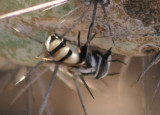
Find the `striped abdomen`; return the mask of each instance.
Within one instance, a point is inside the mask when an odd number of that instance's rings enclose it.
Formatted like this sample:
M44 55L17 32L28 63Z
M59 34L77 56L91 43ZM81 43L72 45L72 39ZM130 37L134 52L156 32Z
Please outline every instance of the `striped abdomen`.
M110 68L111 52L111 47L107 52L107 53L103 55L103 54L98 51L94 50L96 51L92 51L92 53L90 53L89 52L88 57L85 64L88 66L84 67L77 68L77 72L78 71L83 75L92 75L93 78L98 79L102 78L108 75L108 72Z
M72 51L70 47L66 46L66 44L62 41L64 40L61 40L58 36L54 35L51 36L50 35L45 43L46 48L48 52L49 52L51 56L53 56L56 61L62 62L68 64L76 64L78 63L80 59L79 60L79 56L78 52Z

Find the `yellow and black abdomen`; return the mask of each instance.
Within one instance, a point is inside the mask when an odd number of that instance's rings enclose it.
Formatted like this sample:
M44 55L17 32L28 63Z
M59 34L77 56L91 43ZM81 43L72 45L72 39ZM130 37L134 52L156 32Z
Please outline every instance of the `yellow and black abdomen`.
M53 35L51 37L50 35L45 43L46 48L50 55L53 56L53 57L56 61L61 62L68 64L73 64L73 65L78 63L80 59L79 58L79 53L72 50L71 49L70 47L66 46L66 45L63 41L63 40L58 37L59 36Z

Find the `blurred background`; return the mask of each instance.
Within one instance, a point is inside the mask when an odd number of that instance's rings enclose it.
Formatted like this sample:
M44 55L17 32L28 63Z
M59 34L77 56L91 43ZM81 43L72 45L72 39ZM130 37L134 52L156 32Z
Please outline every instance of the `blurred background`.
M150 70L149 70L145 76L144 83L142 80L133 87L130 85L135 81L142 71L145 65L147 65L151 58L152 57L126 57L114 54L112 59L118 59L123 60L128 65L123 65L119 63L112 63L111 70L110 68L110 73L117 72L121 74L113 76L108 76L104 79L107 85L100 80L96 80L91 78L87 78L86 81L93 86L91 90L94 95L95 99L92 99L85 87L81 83L80 87L84 98L84 102L86 106L89 115L98 115L96 114L105 115L159 115L160 111L159 110L160 101L159 97L160 93L159 92L159 88L152 104L152 100L153 94L156 88L159 81L159 77L158 75L159 69L158 69L160 65L158 64ZM47 67L38 69L31 75L31 80L37 76L41 76L39 78L35 83L30 86L28 90L26 89L24 93L13 103L12 102L15 97L27 84L27 79L21 82L15 86L15 82L18 71L25 67L17 66L17 68L0 72L0 85L1 89L0 98L0 113L7 115L15 114L16 115L38 114L43 98L44 93L45 93L49 83L51 75L51 71L44 69ZM57 77L53 85L47 104L44 115L80 115L84 114L77 93L74 89L74 83L70 82L68 83L73 84L73 88L70 88L61 80ZM39 75L40 72L45 70L46 71L43 75ZM74 79L68 78L72 80Z

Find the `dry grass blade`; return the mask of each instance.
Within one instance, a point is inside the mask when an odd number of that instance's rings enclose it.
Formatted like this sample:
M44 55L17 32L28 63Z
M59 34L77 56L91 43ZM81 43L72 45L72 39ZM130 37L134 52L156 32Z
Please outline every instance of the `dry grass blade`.
M55 7L63 4L69 1L70 0L57 0L49 2L48 2L41 4L33 6L32 7L26 8L19 10L11 12L8 13L0 16L0 19L5 19L11 17L20 15L31 12L45 8L52 6L56 6Z

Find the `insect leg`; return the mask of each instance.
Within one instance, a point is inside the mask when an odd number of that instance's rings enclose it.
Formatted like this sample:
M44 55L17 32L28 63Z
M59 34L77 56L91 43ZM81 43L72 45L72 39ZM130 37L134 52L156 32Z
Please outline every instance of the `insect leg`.
M31 104L31 93L32 95L33 100L34 99L33 95L32 91L33 93L32 86L26 90L26 105L27 115L31 115L31 107L32 109ZM30 77L27 77L26 80L26 84L27 84L31 81Z
M36 58L41 60L45 62L49 61L48 62L53 61L53 59L49 58L36 56Z
M60 37L62 38L68 33L81 21L84 16L84 12L81 17L78 19L77 20L65 33Z
M112 60L109 61L111 62L118 62L123 64L126 65L126 63L120 60L116 59Z
M107 13L105 9L105 7L103 3L101 3L101 6L103 10L104 14L106 18L107 23L110 34L111 35L109 36L113 36L110 25L109 20ZM114 38L112 37L112 41L115 46Z
M159 80L155 90L153 95L152 98L150 108L152 108L153 103L157 93L160 86L160 80Z
M86 5L85 4L81 4L81 5L75 8L69 12L65 15L60 18L59 20L65 19L64 18L69 16L82 7Z
M46 57L48 58L42 57L38 57L38 56L35 58L42 60L44 62L46 62L58 64L63 64L63 63L56 61L53 59ZM65 64L64 63L64 65L65 65Z
M40 44L44 44L43 43L42 41L39 41L35 39L34 40L31 36L27 35L24 31L21 31L17 28L13 28L13 30L15 30L17 32L22 34L29 39L36 42Z
M15 103L15 102L26 90L28 88L36 81L37 81L37 79L43 75L48 69L47 67L44 71L40 72L39 76L38 76L34 78L33 79L32 81L28 83L25 87L21 89L19 93L15 96L11 102L11 105Z
M35 100L35 98L33 94L33 88L31 84L29 88L26 89L29 89L31 93L32 99L34 102ZM30 76L26 78L27 85L32 82L32 81Z
M44 61L41 61L36 65L27 73L26 74L25 76L28 77L26 76L30 76L30 74L42 64L43 64Z
M48 98L52 87L57 73L59 67L60 66L56 65L55 69L52 75L48 88L43 100L42 104L40 108L39 114L37 115L42 115L44 111Z
M81 102L83 110L85 114L86 115L88 115L85 105L83 99L79 86L79 85L77 81L77 76L75 75L74 74L73 79L74 79L77 90L79 98L80 98L80 102Z
M40 97L42 97L43 98L45 94L46 90L45 89L46 86L44 82L46 81L42 80L42 77L39 77L38 81L37 79L39 90L40 88ZM46 115L52 115L53 114L51 110L51 107L49 103L47 103L46 106ZM39 76L41 74L37 71L35 75L35 76ZM55 68L54 66L52 69ZM53 71L54 71L54 70L53 69Z
M149 69L160 61L160 50L152 59L148 66L146 67L137 79L131 86L134 86L138 81L139 83L139 80L143 78L145 74Z
M94 97L86 82L83 76L81 75L80 74L80 78L85 86L92 97L94 100Z
M94 4L93 14L92 15L92 19L91 23L89 27L87 39L87 50L86 55L88 55L90 43L90 38L92 31L94 23L96 13L97 5L97 0Z
M90 40L91 42L96 35L96 31L92 37L91 38Z
M77 37L78 41L78 50L79 54L81 52L80 49L81 51L80 47L81 49L80 42L80 30L78 33L78 39Z
M121 73L109 73L108 76L112 76L120 74Z
M22 77L17 83L16 81L16 85L22 81L27 77L30 76L31 73L36 70L39 66L43 64L44 61L41 61L30 70L28 71L30 72L28 72L23 76Z

